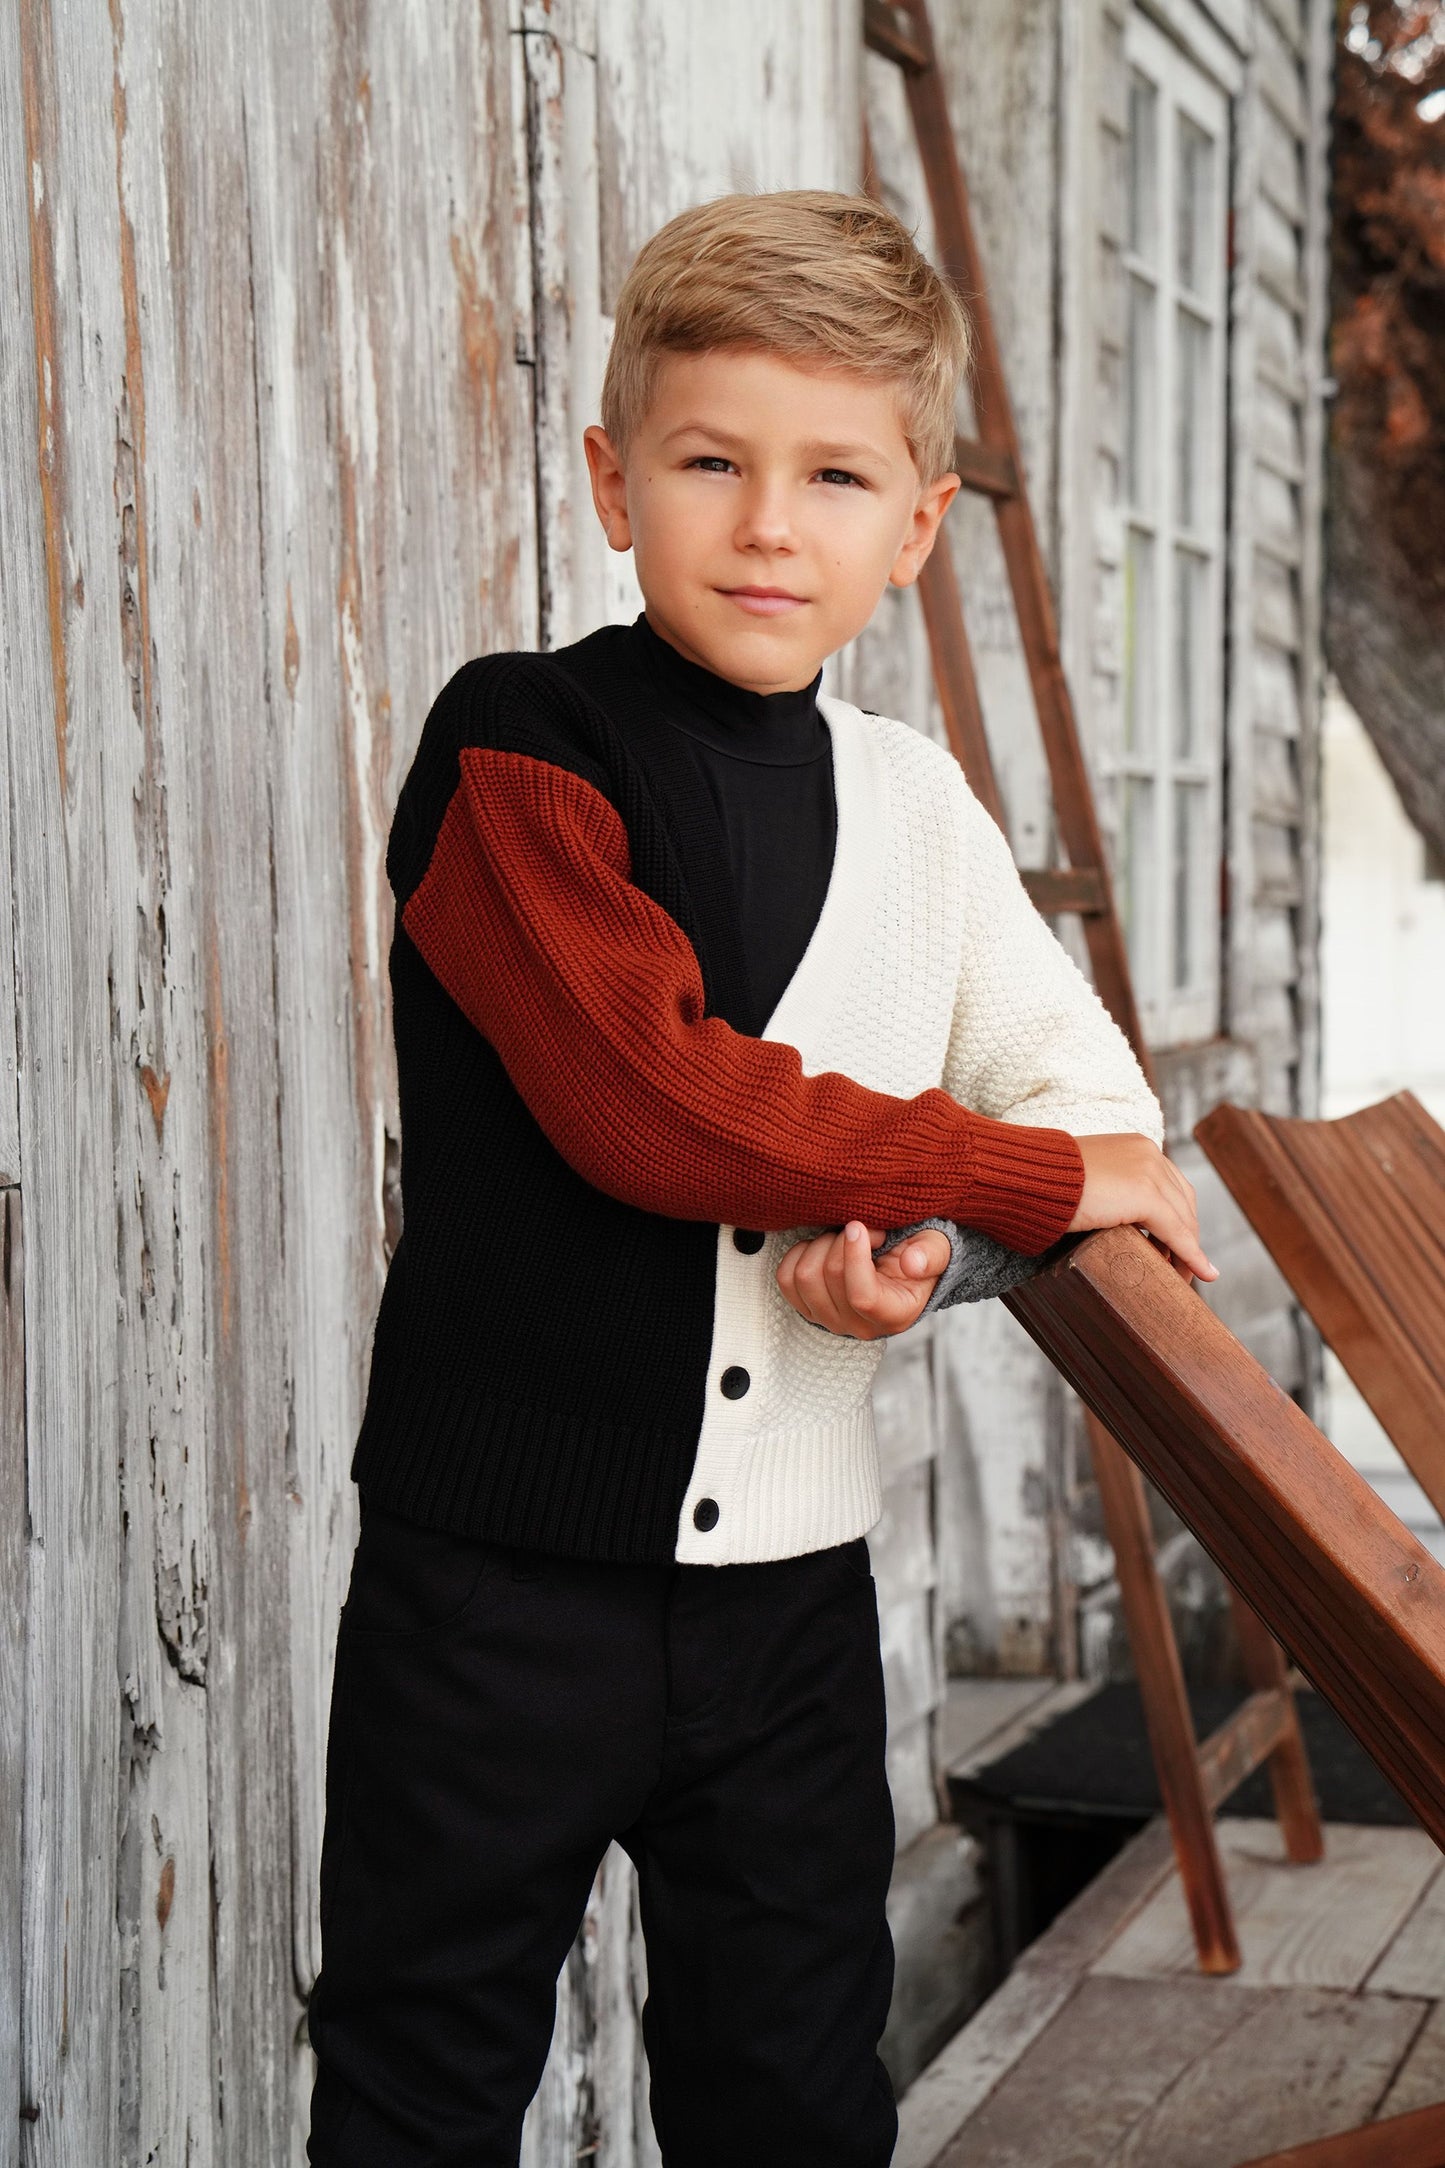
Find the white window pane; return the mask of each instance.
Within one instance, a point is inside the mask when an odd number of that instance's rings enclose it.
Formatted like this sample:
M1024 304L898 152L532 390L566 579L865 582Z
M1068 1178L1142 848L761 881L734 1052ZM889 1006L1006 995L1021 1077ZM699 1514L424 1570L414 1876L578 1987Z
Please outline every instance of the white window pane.
M1131 74L1129 108L1127 233L1130 250L1152 262L1156 252L1158 180L1158 95L1154 84L1136 70Z
M1126 398L1125 491L1127 500L1134 509L1152 513L1156 502L1154 444L1158 369L1156 296L1149 284L1136 276L1129 280L1126 366Z
M1178 114L1178 162L1176 182L1176 262L1178 279L1183 288L1201 297L1211 290L1215 250L1212 226L1215 143L1187 114Z
M1151 780L1131 776L1124 779L1120 847L1120 903L1133 976L1146 994L1154 982L1152 954L1154 928L1158 909L1155 819L1155 786Z
M1179 527L1193 532L1201 527L1207 518L1209 502L1207 468L1210 452L1208 423L1211 379L1213 330L1182 306L1177 310L1175 392L1176 484L1175 520Z
M1175 549L1175 584L1173 630L1174 654L1174 750L1179 759L1195 759L1209 750L1207 725L1212 677L1209 646L1210 597L1208 560L1191 549Z
M1132 754L1146 753L1153 747L1158 696L1157 666L1158 612L1155 577L1155 547L1152 537L1131 529L1128 540L1125 568L1125 747Z
M1208 790L1202 783L1179 783L1174 786L1172 985L1179 993L1194 989L1204 976L1205 923L1211 900L1208 853Z

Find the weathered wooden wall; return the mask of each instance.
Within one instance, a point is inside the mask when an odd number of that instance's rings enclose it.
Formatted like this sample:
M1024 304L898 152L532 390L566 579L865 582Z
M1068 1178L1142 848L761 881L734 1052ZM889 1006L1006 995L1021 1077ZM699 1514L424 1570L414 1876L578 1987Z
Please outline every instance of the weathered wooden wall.
M423 4L193 11L159 0L27 0L0 15L0 593L8 787L0 840L0 1128L6 1354L0 1469L6 1571L0 1709L7 1736L0 1973L6 2159L81 2164L299 2161L310 2075L303 2004L315 1971L319 1783L334 1626L355 1535L348 1463L396 1201L397 1129L384 966L391 921L381 859L391 805L431 694L466 654L578 630L628 595L588 529L575 438L595 410L608 301L639 238L681 204L728 186L851 182L857 149L857 10L822 0L794 8ZM557 2044L527 2137L529 2161L646 2159L630 1880L611 1860L562 1988Z
M0 830L0 1263L5 1361L0 1396L0 1722L9 1741L0 1806L0 2159L89 2168L299 2161L310 2073L303 2007L315 1970L321 1760L334 1631L355 1533L348 1464L396 1204L398 1133L384 970L391 918L381 859L391 807L431 694L466 654L558 640L637 607L628 563L606 553L588 507L578 435L594 414L614 296L636 243L678 207L731 186L854 185L865 84L858 0L425 0L200 11L166 0L20 0L0 17L0 598L7 790ZM1321 0L1231 0L1252 102L1240 106L1236 652L1231 748L1236 886L1229 1044L1171 1081L1177 1125L1212 1088L1305 1092L1312 1058L1312 729L1318 440L1308 367L1319 317ZM1107 447L1117 424L1117 289L1108 265L1120 74L1117 0L934 0L937 28L1085 724L1107 789L1110 733ZM1108 1558L1092 1545L1059 1387L994 1305L945 1318L889 1352L878 1395L886 1512L876 1537L900 1842L934 1821L934 1720L947 1668L1032 1670L1072 1660L1080 1587L1109 1629ZM641 1969L630 1869L611 1853L560 1988L557 2039L525 2141L527 2168L655 2162L637 2027ZM1039 756L987 511L964 505L955 536L1016 849L1042 861L1050 838ZM916 597L894 596L832 682L937 734ZM890 192L928 234L895 76L869 59L865 101ZM1237 1324L1288 1353L1287 1311L1239 1248Z
M332 11L27 0L0 13L0 589L8 766L3 956L18 958L18 1002L0 1001L7 1084L0 1121L9 1228L25 1218L23 1491L6 1423L6 1563L29 1571L24 1642L2 1671L8 1788L23 1786L23 1841L6 1859L5 2022L5 2158L74 2164L298 2161L309 2071L299 2028L315 1964L319 1778L332 1638L354 1533L347 1468L382 1270L396 1131L383 967L389 929L381 857L390 803L427 699L461 656L536 633L530 376L514 347L530 316L522 59L501 7L418 4Z

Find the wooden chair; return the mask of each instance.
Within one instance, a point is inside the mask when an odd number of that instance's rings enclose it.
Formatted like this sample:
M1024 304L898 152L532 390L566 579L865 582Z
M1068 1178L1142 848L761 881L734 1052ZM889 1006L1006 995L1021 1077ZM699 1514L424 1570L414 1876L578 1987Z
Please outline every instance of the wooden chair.
M1082 1398L1156 1485L1406 1798L1433 1840L1445 1851L1445 1571L1141 1233L1123 1227L1083 1239L1032 1281L1002 1298ZM1251 2168L1445 2168L1444 2105L1288 2152Z
M1445 1132L1409 1091L1361 1111L1334 1121L1302 1121L1221 1105L1195 1128L1196 1137L1435 1508L1445 1518Z

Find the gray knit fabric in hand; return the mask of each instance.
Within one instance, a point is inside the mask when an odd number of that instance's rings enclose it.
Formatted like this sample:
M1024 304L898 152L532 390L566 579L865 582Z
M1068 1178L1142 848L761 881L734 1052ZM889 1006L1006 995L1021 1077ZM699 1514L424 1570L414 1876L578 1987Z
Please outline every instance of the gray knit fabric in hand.
M920 1316L967 1302L974 1302L995 1297L1033 1276L1047 1262L1051 1252L1031 1256L1014 1251L990 1235L946 1219L932 1218L889 1234L873 1255L879 1257L900 1247L913 1236L925 1231L939 1231L949 1239L951 1256Z

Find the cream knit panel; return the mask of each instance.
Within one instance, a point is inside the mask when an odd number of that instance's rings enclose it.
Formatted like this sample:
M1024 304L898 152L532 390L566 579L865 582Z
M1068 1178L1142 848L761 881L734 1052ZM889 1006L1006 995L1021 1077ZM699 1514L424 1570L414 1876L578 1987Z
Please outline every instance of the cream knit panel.
M840 1071L868 1087L906 1097L936 1085L988 1116L1086 1132L1130 1128L1159 1137L1159 1113L1132 1053L1090 987L1029 902L1002 837L949 755L906 725L829 700L821 703L832 732L840 826L834 877L815 936L766 1034L797 1045L808 1074ZM740 1256L726 1227L720 1231L712 1358L700 1452L680 1518L677 1557L707 1563L783 1557L847 1540L870 1527L881 1506L868 1391L883 1348L826 1333L797 1316L776 1288L776 1267L784 1251L812 1227L770 1234L760 1253ZM719 1380L732 1365L746 1369L751 1383L741 1399L721 1398ZM720 1508L712 1527L698 1529L693 1511L704 1497Z
M1140 1132L1163 1144L1163 1115L1129 1044L1096 993L1031 903L1000 830L969 789L955 762L939 754L952 795L968 885L953 1026L943 1072L943 1087L968 1107L994 1118L1065 1130L1077 1136L1110 1132Z

